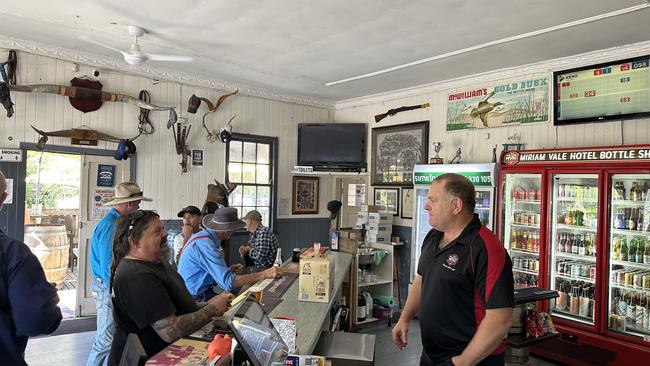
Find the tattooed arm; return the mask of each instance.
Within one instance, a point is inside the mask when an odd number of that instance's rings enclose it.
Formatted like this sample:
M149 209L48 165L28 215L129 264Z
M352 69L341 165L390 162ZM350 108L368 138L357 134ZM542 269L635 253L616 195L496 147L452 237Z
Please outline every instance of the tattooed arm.
M162 319L152 324L153 328L160 337L167 343L172 343L182 337L198 329L209 321L213 317L222 315L227 309L230 301L232 300L232 294L225 292L214 297L198 310L192 313L181 315L180 316L172 315Z

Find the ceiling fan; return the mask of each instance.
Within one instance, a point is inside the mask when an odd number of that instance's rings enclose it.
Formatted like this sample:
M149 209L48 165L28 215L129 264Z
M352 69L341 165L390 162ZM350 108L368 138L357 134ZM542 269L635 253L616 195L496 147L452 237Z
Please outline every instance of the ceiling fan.
M124 59L129 65L138 66L150 60L157 61L189 62L193 62L194 58L190 56L176 55L150 54L142 52L138 43L138 37L144 36L145 29L139 26L132 25L128 25L128 31L129 35L135 38L128 51L123 51L90 38L84 35L80 36L80 38L108 49L121 53Z

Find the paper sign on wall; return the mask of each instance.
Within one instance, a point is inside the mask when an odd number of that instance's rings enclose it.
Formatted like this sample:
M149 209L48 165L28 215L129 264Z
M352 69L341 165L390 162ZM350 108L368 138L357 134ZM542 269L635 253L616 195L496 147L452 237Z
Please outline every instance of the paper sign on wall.
M104 206L104 204L114 198L114 188L105 188L95 187L93 194L94 200L93 209L92 220L100 220L107 212L111 210L112 206Z

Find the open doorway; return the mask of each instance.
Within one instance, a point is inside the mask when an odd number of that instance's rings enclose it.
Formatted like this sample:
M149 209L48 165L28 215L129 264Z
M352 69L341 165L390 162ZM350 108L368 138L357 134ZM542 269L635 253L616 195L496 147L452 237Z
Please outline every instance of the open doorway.
M65 319L77 316L77 301L79 250L79 225L81 198L81 179L82 159L81 155L28 150L26 165L26 185L24 241L38 258L45 272L47 280L56 285L60 301L59 305Z

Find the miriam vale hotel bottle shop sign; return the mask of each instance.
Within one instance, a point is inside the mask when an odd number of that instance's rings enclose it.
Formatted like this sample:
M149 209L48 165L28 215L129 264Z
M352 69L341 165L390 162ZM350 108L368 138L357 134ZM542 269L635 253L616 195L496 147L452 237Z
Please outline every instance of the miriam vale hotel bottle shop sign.
M639 160L650 160L650 146L638 146L636 147L626 147L620 148L610 147L596 148L574 149L563 149L543 151L508 151L503 153L502 158L502 163L510 166L517 165L534 164L554 162L591 162L595 163L602 162L630 161Z

